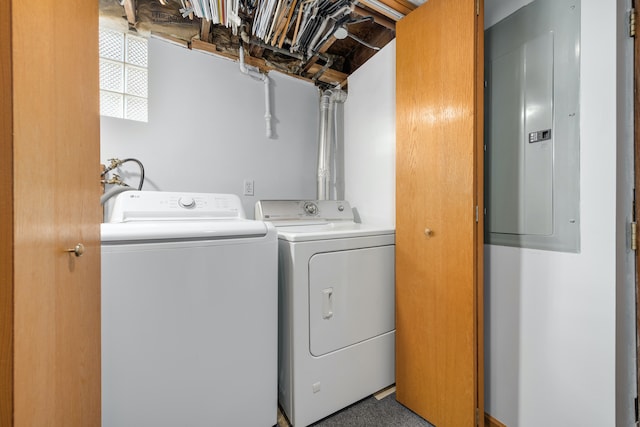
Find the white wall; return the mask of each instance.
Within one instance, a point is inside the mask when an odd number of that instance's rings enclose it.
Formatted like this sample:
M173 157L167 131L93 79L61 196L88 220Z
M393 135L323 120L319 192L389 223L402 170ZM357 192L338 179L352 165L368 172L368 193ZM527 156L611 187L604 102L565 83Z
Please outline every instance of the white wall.
M144 189L154 190L232 193L241 195L247 215L253 218L253 206L258 199L302 199L315 197L316 156L318 119L318 91L312 84L274 72L268 74L271 78L273 127L276 138L266 139L265 132L263 84L241 74L237 63L181 47L153 37L149 43L149 123L142 123L105 117L101 117L101 161L106 164L108 157L137 158L144 163L146 175ZM255 180L255 196L242 196L244 179ZM137 170L135 164L128 163L126 169L133 175L125 174L128 182L137 185Z
M618 98L617 125L617 171L617 241L616 245L617 267L616 292L616 344L616 426L630 426L635 424L635 405L634 398L637 392L636 357L635 262L635 253L630 249L629 238L629 225L632 221L634 177L634 158L633 127L628 124L633 122L633 39L628 36L628 20L631 0L620 0L616 2L618 10L617 17L618 22L617 41L617 94Z
M616 141L616 4L595 0L583 0L581 20L581 157L580 161L581 215L581 254L570 254L486 245L486 325L489 332L487 338L487 411L509 426L562 426L575 425L614 426L616 418L616 287L616 145L605 141Z
M618 168L616 147L618 102L616 95L616 3L597 0L581 0L581 153L580 166L581 210L581 253L573 254L485 245L486 411L510 427L615 426L616 422L616 252L616 238ZM355 112L355 104L370 110L374 99L383 106L393 102L394 58L389 55L382 64L359 70L350 79L350 92L345 111L345 152L355 146L353 153L371 156L371 151L391 149L395 139L381 137L362 128L391 129L394 125L395 114L381 115ZM346 155L345 160L346 192L368 214L366 207L389 203L389 197L375 191L380 167L356 155ZM494 24L531 0L486 0L487 23ZM351 175L367 174L374 181L371 185L349 179ZM385 171L382 179L395 179ZM623 398L631 397L623 391Z
M363 223L395 227L395 39L349 77L349 96L344 106L344 157L345 197L358 212Z
M485 29L502 20L527 4L531 3L534 0L484 0L485 9L484 24Z

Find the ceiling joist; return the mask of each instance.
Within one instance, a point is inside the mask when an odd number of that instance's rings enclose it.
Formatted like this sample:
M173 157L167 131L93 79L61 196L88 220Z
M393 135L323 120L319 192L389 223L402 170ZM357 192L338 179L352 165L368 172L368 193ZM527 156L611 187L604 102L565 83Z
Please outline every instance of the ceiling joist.
M136 25L137 21L137 13L136 9L135 0L124 0L123 6L126 14L127 20L130 26L133 27Z
M405 2L399 3L394 0L359 0L359 4L380 14L396 22L401 19L413 10L415 6L412 9L406 6Z
M323 54L326 53L329 48L335 43L337 39L334 36L330 37L318 51L319 54ZM307 63L304 67L303 70L307 73L311 67L312 66L317 63L320 58L320 56L318 55L314 55Z
M236 52L233 53L225 50L218 50L214 44L201 41L197 39L193 39L189 46L193 50L198 50L236 61L240 59ZM346 85L347 74L331 69L327 69L319 76L317 80L326 84L334 85L339 84ZM269 64L269 61L262 58L256 58L249 56L245 56L245 64L258 68L261 72L267 72L272 70L281 71L279 68ZM311 77L321 70L322 66L318 64L313 64L308 71L308 76L292 75L295 77L308 81L312 81Z
M395 21L387 18L387 17L374 11L365 9L359 6L355 6L353 13L361 17L371 16L375 23L393 31L395 31Z
M411 11L415 10L418 7L406 0L379 0L380 2L393 9L407 16Z
M135 30L140 34L154 34L189 47L238 61L238 49L243 39L247 64L255 66L264 71L275 70L313 82L320 86L326 85L345 84L347 77L395 37L395 22L416 7L407 0L359 0L356 6L353 0L277 0L278 7L266 9L266 0L239 0L232 14L222 8L225 18L220 15L201 17L201 7L207 2L214 11L214 5L206 0L198 0L199 8L194 7L196 0L99 0L101 17L107 17L122 24L125 18L130 30ZM312 15L306 14L310 9L317 13L316 21L309 23ZM340 29L340 39L333 35ZM260 28L262 32L262 36L257 35ZM259 27L258 17L263 26Z
M201 20L200 33L200 40L207 42L209 41L209 36L211 29L211 22L207 20Z

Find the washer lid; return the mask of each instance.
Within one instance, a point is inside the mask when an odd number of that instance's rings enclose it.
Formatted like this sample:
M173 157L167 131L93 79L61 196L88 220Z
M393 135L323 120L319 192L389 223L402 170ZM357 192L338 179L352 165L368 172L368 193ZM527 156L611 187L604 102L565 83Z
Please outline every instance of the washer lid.
M199 240L211 240L240 238L263 237L274 227L261 221L246 220L235 220L197 221L137 221L121 223L101 223L101 237L102 243L123 243L135 241Z
M120 243L132 241L183 240L207 240L265 236L273 226L260 221L247 220L238 196L230 194L141 191L129 191L119 194L116 198L109 222L101 225L101 239L103 243Z

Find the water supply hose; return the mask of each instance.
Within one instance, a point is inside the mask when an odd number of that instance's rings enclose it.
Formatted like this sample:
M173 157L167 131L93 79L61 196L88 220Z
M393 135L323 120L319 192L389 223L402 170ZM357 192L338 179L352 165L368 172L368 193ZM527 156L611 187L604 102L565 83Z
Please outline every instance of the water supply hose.
M119 194L126 191L134 190L132 187L125 185L121 186L117 186L112 188L100 197L100 204L103 205L110 199L118 194Z
M133 158L128 158L123 160L122 159L122 163L130 162L134 162L137 163L140 169L140 177L139 184L137 190L141 190L144 183L145 175L144 167L142 163L137 159Z

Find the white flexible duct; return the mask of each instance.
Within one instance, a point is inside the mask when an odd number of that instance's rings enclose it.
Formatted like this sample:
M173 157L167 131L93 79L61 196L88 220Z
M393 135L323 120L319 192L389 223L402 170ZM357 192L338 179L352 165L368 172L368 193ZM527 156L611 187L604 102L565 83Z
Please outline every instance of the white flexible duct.
M271 138L272 136L271 118L270 107L270 92L269 88L270 84L270 80L267 74L262 74L253 67L246 66L244 59L244 49L242 44L239 49L239 57L240 71L244 74L256 80L262 81L264 83L265 97L265 111L266 133L266 138Z
M347 98L347 93L339 89L332 89L323 92L320 100L320 123L318 141L318 160L317 183L317 200L330 200L332 196L331 193L332 174L336 172L331 170L331 162L333 154L332 149L332 140L335 136L334 127L336 126L334 113L335 103L344 103Z

